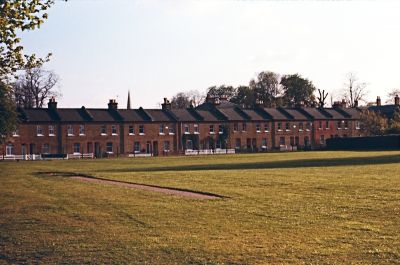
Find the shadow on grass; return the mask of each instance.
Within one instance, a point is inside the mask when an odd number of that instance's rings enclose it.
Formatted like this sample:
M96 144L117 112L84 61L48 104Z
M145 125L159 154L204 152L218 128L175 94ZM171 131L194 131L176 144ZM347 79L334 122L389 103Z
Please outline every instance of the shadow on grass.
M106 170L98 170L97 172L142 172L177 171L191 171L214 170L235 170L258 169L275 169L294 168L317 167L351 166L373 165L388 164L400 163L400 155L386 155L384 156L360 157L336 158L301 159L297 160L271 161L259 162L235 163L235 159L232 159L232 163L216 164L191 165L158 167L144 168L117 168Z

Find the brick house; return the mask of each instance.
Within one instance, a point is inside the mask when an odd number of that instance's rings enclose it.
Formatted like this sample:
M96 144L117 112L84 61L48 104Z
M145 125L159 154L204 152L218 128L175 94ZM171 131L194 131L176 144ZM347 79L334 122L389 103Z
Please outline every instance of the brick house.
M157 156L182 154L189 150L201 150L234 149L238 152L257 152L271 150L317 149L325 146L325 140L334 137L348 137L361 135L359 123L359 110L336 105L331 108L312 108L308 107L286 108L266 108L261 105L251 109L236 105L225 100L211 99L196 108L180 109L171 109L171 105L165 98L161 109L119 109L116 100L110 100L107 108L58 108L55 100L51 99L46 109L19 109L21 121L18 128L1 148L1 155L6 156L32 154L52 155L79 154L89 153L96 157L111 156L121 156L152 155Z

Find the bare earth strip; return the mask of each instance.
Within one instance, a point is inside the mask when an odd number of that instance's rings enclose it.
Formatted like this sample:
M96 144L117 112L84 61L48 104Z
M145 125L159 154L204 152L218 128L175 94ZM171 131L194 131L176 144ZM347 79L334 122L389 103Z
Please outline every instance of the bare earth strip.
M180 190L168 188L157 187L146 185L115 181L81 176L71 176L70 178L81 181L102 184L111 185L123 187L127 188L144 190L149 191L157 192L184 197L198 199L216 199L221 197L216 195L211 195L194 192Z

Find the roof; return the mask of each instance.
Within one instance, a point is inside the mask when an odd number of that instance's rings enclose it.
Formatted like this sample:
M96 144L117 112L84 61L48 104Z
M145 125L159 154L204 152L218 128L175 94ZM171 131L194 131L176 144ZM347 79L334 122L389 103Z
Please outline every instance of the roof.
M322 119L326 119L330 118L329 116L325 116L318 108L314 108L307 107L299 109L305 112L311 116L312 118L317 120Z
M388 118L392 118L397 109L400 109L400 107L396 105L386 105L382 106L372 106L367 109L376 112L378 112L382 115Z
M248 120L244 117L237 111L233 108L221 108L223 109L218 108L220 112L225 115L228 119L228 120L237 121L241 121Z
M291 119L288 117L277 109L278 108L263 108L263 110L269 114L274 120L286 120Z
M159 109L145 109L144 111L151 117L152 121L157 122L167 122L174 121L173 119L166 114L163 110Z
M57 109L57 113L60 118L60 121L75 122L84 122L88 119L86 119L81 115L80 110L81 109Z
M28 121L33 122L50 122L54 121L54 117L51 114L49 110L50 109L21 109L23 110L19 110L23 113L24 118Z
M192 115L191 111L190 111L187 109L173 109L169 111L180 121L198 121L198 119Z
M284 108L283 110L286 112L295 119L298 120L307 120L310 119L299 111L295 109L289 108Z
M332 116L331 119L347 119L347 117L344 117L346 116L340 113L340 112L333 108L324 108L323 110Z
M255 110L251 109L245 109L243 110L251 119L252 120L267 120L263 117L258 113Z
M118 111L122 117L124 121L131 122L141 122L145 120L138 114L137 110L131 109L120 109Z
M196 111L200 116L204 118L204 121L219 121L219 119L209 111L200 110L196 110Z

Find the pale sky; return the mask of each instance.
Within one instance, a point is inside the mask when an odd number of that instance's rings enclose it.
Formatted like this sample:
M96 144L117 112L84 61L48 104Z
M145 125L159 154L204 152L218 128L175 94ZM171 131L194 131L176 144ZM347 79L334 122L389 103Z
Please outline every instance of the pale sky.
M283 74L298 73L312 81L316 87L330 92L339 90L343 87L346 73L351 71L357 73L359 80L368 83L369 100L374 101L379 94L385 102L388 91L394 88L400 88L400 1L248 1L132 0L70 0L66 2L57 1L49 13L49 18L40 29L22 35L26 51L43 55L52 52L53 56L46 68L55 71L61 78L60 89L63 95L59 100L59 107L106 107L109 99L116 98L122 108L126 107L127 91L131 91L133 107L157 108L163 97L171 97L178 92L192 90L204 91L210 86L223 84L236 86L245 85L261 71L271 71ZM340 96L339 92L335 92L334 96Z

